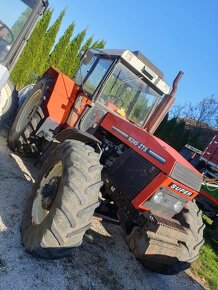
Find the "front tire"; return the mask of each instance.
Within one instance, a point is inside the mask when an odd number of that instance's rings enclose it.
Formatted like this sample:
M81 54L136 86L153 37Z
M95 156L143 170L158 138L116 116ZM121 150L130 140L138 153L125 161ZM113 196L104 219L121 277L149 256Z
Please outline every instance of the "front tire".
M72 254L72 248L81 245L86 230L90 228L93 214L95 209L99 204L99 191L102 184L101 179L101 171L102 167L99 162L99 154L96 153L93 148L79 141L71 140L67 140L58 145L52 154L47 160L33 188L22 222L22 241L28 253L43 258L59 258Z
M126 236L126 241L130 249L134 254L137 259L141 262L144 267L150 269L151 271L167 275L173 275L189 268L192 262L198 258L199 251L204 242L203 234L203 230L205 227L202 220L201 212L195 202L191 202L185 206L182 212L174 218L181 223L187 234L185 240L178 240L176 244L166 237L162 240L155 232L146 232L135 226L131 232L130 235ZM156 245L156 250L153 246L153 250L149 252L147 250L151 244ZM173 253L178 253L174 255Z

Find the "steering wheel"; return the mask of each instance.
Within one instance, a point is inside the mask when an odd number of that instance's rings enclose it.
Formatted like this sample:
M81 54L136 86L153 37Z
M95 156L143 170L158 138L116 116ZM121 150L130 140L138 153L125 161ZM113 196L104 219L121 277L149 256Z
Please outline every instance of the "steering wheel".
M12 32L9 28L4 22L0 20L0 40L5 42L8 45L12 44L14 40L14 36ZM6 35L1 35L4 29L6 29L7 30L6 37L3 37Z
M104 96L104 98L106 102L110 102L112 98L113 99L114 97L115 101L114 104L117 105L120 101L121 103L121 108L124 104L124 101L120 98L116 96L112 95L106 95L108 96Z

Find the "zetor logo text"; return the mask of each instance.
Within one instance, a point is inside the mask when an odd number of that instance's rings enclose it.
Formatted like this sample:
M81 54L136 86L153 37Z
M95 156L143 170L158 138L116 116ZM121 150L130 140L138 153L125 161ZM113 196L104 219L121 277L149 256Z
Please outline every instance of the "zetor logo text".
M179 192L188 196L191 196L193 193L177 185L173 183L170 183L169 186L171 188L178 192Z

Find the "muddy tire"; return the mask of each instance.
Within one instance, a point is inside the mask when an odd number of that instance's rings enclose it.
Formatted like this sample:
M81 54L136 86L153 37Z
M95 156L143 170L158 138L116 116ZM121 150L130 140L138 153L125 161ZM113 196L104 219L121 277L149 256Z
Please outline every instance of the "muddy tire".
M45 77L36 84L30 92L21 106L15 118L10 131L8 139L8 145L10 149L17 152L21 155L31 155L32 151L29 145L29 141L32 136L34 137L36 133L38 128L44 119L45 117L44 113L40 107L41 102L49 96L52 90L54 83L54 79L49 76Z
M102 167L99 162L99 154L95 152L93 148L79 141L71 140L66 140L58 146L47 160L34 186L23 218L21 230L22 232L22 241L28 253L43 258L60 258L66 256L71 255L73 247L81 246L84 234L91 226L92 217L95 209L99 204L99 191L102 184L101 179L101 171ZM58 174L60 178L58 188L56 188L56 194L48 210L42 209L42 193L46 183L48 188L49 179L55 178L53 172L58 172L58 165L62 164L61 170ZM37 203L37 198L41 201Z
M151 271L167 275L171 275L176 274L180 272L189 268L192 262L198 258L199 251L204 242L203 236L203 232L204 226L202 219L201 212L198 208L195 202L190 202L183 210L183 211L174 218L180 222L180 223L184 228L187 234L186 239L182 241L178 240L176 244L172 244L172 241L166 237L161 241L159 237L153 232L145 232L141 230L140 231L138 227L134 227L130 235L125 238L130 249L134 254L137 259L141 262L144 267L150 269ZM146 250L150 244L157 245L157 250L160 244L164 247L161 255L158 249L156 254L154 250L152 253L146 254ZM176 256L164 255L163 252L170 253L170 251L175 251L178 253Z
M14 119L18 105L18 93L14 86L10 80L9 79L2 89L0 93L0 125L3 126L10 127Z

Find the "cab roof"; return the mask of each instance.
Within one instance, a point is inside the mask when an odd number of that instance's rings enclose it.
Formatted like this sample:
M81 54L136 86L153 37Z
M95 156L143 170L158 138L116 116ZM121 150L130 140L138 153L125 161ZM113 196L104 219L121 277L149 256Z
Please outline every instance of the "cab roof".
M147 58L139 51L131 51L136 57L146 65L149 67L162 79L164 78L164 75L162 71L158 68ZM116 56L118 57L120 56L125 52L129 50L127 49L91 49L93 53L98 54L98 53L100 54L102 53L107 55L107 54L112 56Z
M125 49L91 49L91 51L94 55L99 54L110 57L116 57L121 59L130 67L136 71L141 75L153 86L155 90L157 90L159 94L168 94L170 91L170 87L163 79L163 73L140 52L138 51L132 51Z

